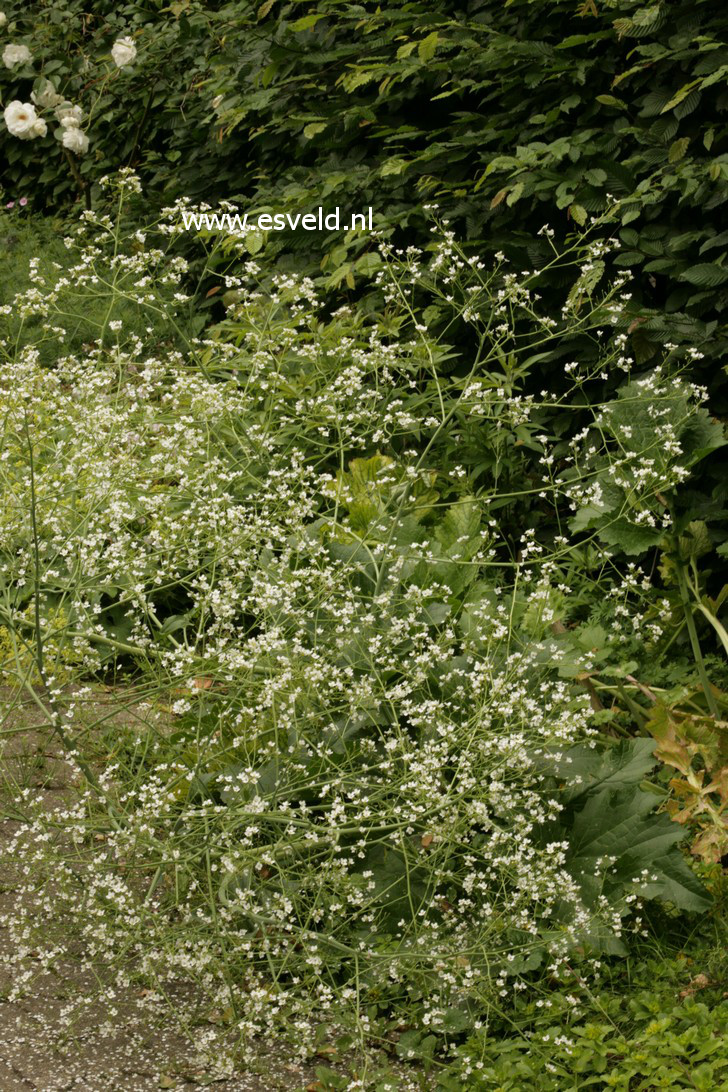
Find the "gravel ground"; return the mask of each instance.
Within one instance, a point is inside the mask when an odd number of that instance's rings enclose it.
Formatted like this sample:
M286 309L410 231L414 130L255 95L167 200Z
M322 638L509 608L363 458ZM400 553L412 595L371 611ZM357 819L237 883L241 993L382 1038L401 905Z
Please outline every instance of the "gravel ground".
M192 1043L171 1028L164 1012L151 1011L141 992L130 987L118 989L114 1004L118 1010L110 1027L108 1010L101 999L91 1000L69 1031L63 1010L75 999L94 992L92 974L70 958L38 976L29 995L19 1000L7 1000L12 971L8 969L9 939L7 928L0 928L0 1092L58 1092L70 1090L89 1092L147 1092L152 1089L210 1087L221 1092L293 1092L317 1085L313 1067L305 1068L292 1062L276 1044L261 1043L255 1063L248 1071L221 1079L199 1063ZM4 799L0 805L0 915L8 913L16 902L14 868L2 849L18 826L12 815L12 798L19 784L33 787L50 811L73 797L75 776L43 728L36 711L25 709L0 718L0 768Z

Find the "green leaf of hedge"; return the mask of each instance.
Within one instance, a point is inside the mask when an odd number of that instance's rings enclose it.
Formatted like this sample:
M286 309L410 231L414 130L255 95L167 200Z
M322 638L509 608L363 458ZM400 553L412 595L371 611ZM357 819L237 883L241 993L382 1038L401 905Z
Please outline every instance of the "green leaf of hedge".
M418 44L418 54L421 61L426 62L430 60L434 57L437 48L439 37L438 32L432 32Z
M681 279L699 287L714 287L725 283L728 279L728 270L715 263L703 263L690 267L681 274Z

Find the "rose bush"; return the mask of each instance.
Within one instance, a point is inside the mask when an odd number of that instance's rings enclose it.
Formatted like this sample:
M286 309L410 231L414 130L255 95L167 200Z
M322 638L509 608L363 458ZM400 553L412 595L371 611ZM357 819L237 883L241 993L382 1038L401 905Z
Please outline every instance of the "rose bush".
M5 161L0 183L9 192L33 192L36 208L57 207L86 198L86 191L94 187L94 199L99 199L98 177L125 164L144 162L151 176L166 184L182 159L182 146L201 179L208 174L201 149L197 156L188 142L206 144L211 113L208 95L201 92L210 40L211 15L197 0L175 13L155 2L113 4L103 0L90 11L78 0L42 0L30 10L17 5L7 16L8 41L4 46L0 85L3 106L11 101L30 102L44 118L48 131L67 154L38 154L25 154L25 147L9 129L0 126L0 157ZM67 136L68 126L59 124L74 108L78 132Z
M83 107L89 147L76 136L64 155L41 154L38 142L19 140L0 125L2 184L9 194L32 193L35 208L62 207L85 196L98 201L97 178L125 164L140 170L151 193L205 200L238 199L251 211L308 211L320 202L374 208L377 227L391 238L427 243L429 229L421 206L432 193L468 245L484 253L503 252L517 269L539 268L549 261L549 241L540 228L548 221L558 240L620 199L622 251L609 264L636 268L626 336L633 352L645 366L669 343L696 347L693 377L708 386L715 413L728 406L726 371L716 364L728 351L725 321L728 243L722 226L728 193L726 25L712 3L683 0L646 7L636 0L583 9L573 0L516 0L508 5L476 0L466 8L418 3L362 13L361 5L319 0L302 16L299 5L233 1L212 6L189 0L82 4L80 0L45 0L8 11L8 42L30 44L33 64L0 70L2 101L30 102L50 80L54 94ZM258 241L272 259L278 252L338 290L357 292L375 259L367 233L337 231L320 238L320 248L301 232ZM718 499L726 468L718 462L706 469L704 490L723 538L728 530ZM548 280L543 287L554 311L560 285ZM44 115L59 146L63 133Z
M84 121L88 122L87 111L97 109L102 93L97 89L95 93L87 94L88 88L80 79L62 81L58 76L48 77L59 67L58 60L41 51L39 62L45 73L34 80L29 103L16 99L12 100L3 112L7 131L11 136L26 141L47 136L49 121L56 124L54 134L66 154L73 153L73 157L82 157L89 151L89 134L83 130ZM106 57L96 58L102 73L101 86L111 73L111 63L119 70L134 62L137 51L133 39L126 35L115 40L110 52L111 62ZM11 42L5 46L2 55L3 64L10 71L27 69L33 66L36 58L26 44ZM88 185L70 159L66 170L89 203ZM78 68L78 75L87 74L91 66L87 57ZM86 111L80 104L65 97L69 92L76 99L80 96L86 100ZM63 82L63 93L59 93L56 85ZM46 117L38 115L38 111L46 113ZM12 148L8 160L13 161ZM20 72L21 79L27 73Z

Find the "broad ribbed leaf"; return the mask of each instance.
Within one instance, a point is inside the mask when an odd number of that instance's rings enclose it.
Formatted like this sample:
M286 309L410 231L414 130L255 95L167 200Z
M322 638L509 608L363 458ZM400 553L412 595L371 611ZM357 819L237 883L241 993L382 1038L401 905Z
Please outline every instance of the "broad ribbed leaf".
M591 905L601 893L614 903L628 891L671 903L685 910L704 911L710 906L710 898L678 850L677 845L685 836L685 830L662 814L654 814L655 797L634 787L628 787L615 791L607 787L590 795L584 807L574 815L569 835L568 869L580 886L587 905Z
M684 271L681 275L681 279L700 287L714 287L722 284L728 281L728 269L725 268L715 263L702 263L691 267Z

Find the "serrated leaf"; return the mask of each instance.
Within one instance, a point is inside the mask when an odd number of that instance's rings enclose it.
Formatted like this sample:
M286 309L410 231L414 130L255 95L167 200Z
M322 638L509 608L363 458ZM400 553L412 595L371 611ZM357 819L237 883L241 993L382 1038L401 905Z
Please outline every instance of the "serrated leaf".
M676 847L685 835L685 831L663 814L654 814L655 800L653 795L633 787L614 791L607 787L589 795L585 806L574 815L568 838L567 868L579 885L588 904L604 894L610 902L618 901L625 890L633 890L635 878L639 878L638 887L645 896L666 901L686 910L703 911L710 907L710 897L691 870Z
M692 89L701 83L700 79L696 79L684 85L674 94L662 108L660 113L664 113L673 108L685 99Z
M571 218L575 222L580 226L582 226L586 223L587 215L588 215L586 209L582 206L578 204L573 204L569 206L568 212Z
M726 444L725 432L722 423L716 419L711 418L707 410L701 409L690 418L680 436L680 441L683 451L683 464L691 467L708 455Z
M319 133L324 131L327 127L327 122L311 122L304 127L303 134L306 139L311 139Z
M516 203L520 198L524 189L524 183L518 182L509 193L506 199L506 204L510 207Z
M725 268L715 263L702 263L697 265L693 266L682 272L681 279L700 287L715 287L723 283L728 280L728 269Z
M711 235L701 246L698 253L701 255L711 249L728 245L728 231L724 231L716 235Z
M578 278L570 290L567 301L569 307L578 310L585 299L590 297L602 278L606 267L603 260L594 260Z
M406 59L417 47L418 43L414 42L408 42L398 48L397 53L397 59Z
M406 170L408 165L407 161L397 157L393 157L384 162L379 170L382 177L401 175Z
M668 155L668 160L671 164L679 161L684 157L690 142L690 137L683 137L676 140L671 144Z
M314 13L301 17L290 24L290 29L295 32L300 32L304 30L310 29L315 26L317 22L326 17L326 15L322 13Z
M597 96L596 97L596 101L602 104L618 108L626 109L627 105L624 101L610 94L602 94Z
M261 250L264 241L263 236L260 232L255 231L245 234L244 243L247 250L251 255L255 255Z
M663 531L644 526L639 526L624 518L620 518L600 528L598 532L600 540L605 544L615 548L629 556L638 555L659 544L663 536Z
M638 785L656 764L654 755L655 741L649 738L637 738L609 747L590 747L584 744L574 746L565 751L560 751L540 762L538 766L558 778L566 780L567 785L564 791L565 799L572 800L587 793L607 788L614 790Z
M712 543L708 528L704 521L691 521L687 526L683 534L678 537L678 544L680 556L684 561L693 558L697 559L712 551Z
M441 522L437 526L435 530L435 536L437 540L444 549L449 550L459 542L473 538L478 533L480 526L480 509L474 498L465 498L455 504L451 505Z
M418 43L418 53L420 61L425 63L433 58L437 48L439 37L438 32L433 32Z
M677 849L665 852L654 859L654 869L662 878L657 885L646 886L644 894L648 897L670 902L679 908L694 912L704 912L710 908L712 900L709 893L692 870L686 860ZM666 823L670 821L664 816L660 816Z

